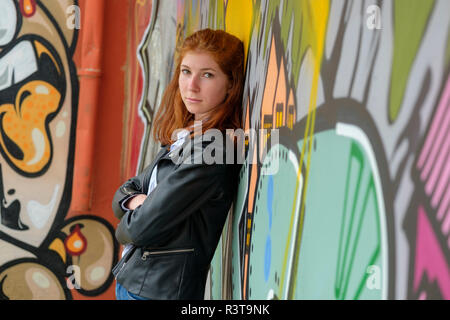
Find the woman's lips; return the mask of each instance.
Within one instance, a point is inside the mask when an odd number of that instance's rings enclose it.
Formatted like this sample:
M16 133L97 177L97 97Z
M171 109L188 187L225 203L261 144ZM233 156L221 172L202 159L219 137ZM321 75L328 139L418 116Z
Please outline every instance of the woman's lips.
M185 100L191 103L198 103L202 101L200 99L190 98L185 98Z

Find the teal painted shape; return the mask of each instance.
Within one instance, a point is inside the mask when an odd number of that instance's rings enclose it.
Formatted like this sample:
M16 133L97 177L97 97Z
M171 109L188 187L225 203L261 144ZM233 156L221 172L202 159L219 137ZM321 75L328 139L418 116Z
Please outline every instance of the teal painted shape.
M293 238L295 233L294 227L299 223L301 194L303 189L302 176L296 193L295 189L297 176L298 160L294 153L282 145L277 145L269 150L263 164L263 168L272 166L274 161L278 161L278 171L272 175L260 175L255 194L248 276L248 299L286 299L288 292L293 292L293 299L382 299L383 276L388 274L388 270L382 269L389 264L381 260L383 256L381 238L387 236L381 234L380 219L381 211L377 193L382 193L376 187L371 166L366 152L356 139L339 135L333 129L315 134L311 156L302 233L297 244ZM241 299L242 263L240 259L239 250L246 238L246 234L239 236L239 222L247 198L248 178L248 170L246 162L241 170L239 189L234 211L232 245L232 299ZM302 147L303 140L298 140L298 147ZM280 282L284 271L284 285ZM308 153L303 159L308 159Z
M372 172L367 156L361 146L351 138L337 135L334 129L315 134L316 149L311 153L311 163L305 205L305 214L299 260L297 265L298 275L296 281L295 299L380 299L382 294L381 286L383 282L379 278L379 289L367 284L369 276L381 276L388 271L381 269L381 236L379 222L380 212ZM370 269L380 270L377 274L369 272Z
M224 232L221 237L210 265L210 280L211 300L219 300L223 299L222 294L222 274L223 276L222 263L223 250L222 247L222 238L224 238Z
M273 161L278 161L278 172L273 175L261 175L257 186L254 215L252 228L251 247L249 267L249 299L266 299L271 297L271 291L273 296L279 297L280 286L281 282L285 249L289 242L288 236L292 212L298 198L295 192L297 173L296 158L290 150L281 145L277 145L268 152L263 165L267 167L271 166Z

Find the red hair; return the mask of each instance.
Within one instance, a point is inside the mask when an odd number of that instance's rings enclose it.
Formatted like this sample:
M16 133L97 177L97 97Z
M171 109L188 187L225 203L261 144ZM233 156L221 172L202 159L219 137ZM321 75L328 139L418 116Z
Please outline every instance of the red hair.
M174 130L187 127L194 123L194 115L188 111L182 100L179 89L178 80L180 73L180 64L186 54L191 51L204 52L210 54L214 59L221 69L227 76L231 87L226 98L216 109L217 110L209 119L202 122L202 133L211 128L215 128L224 132L227 129L234 129L242 128L242 122L241 118L242 110L242 99L244 83L244 49L242 41L236 37L224 31L220 30L203 29L194 33L185 39L179 51L179 56L177 60L177 65L173 76L165 91L159 108L154 119L153 132L154 139L165 145L173 143L172 134Z

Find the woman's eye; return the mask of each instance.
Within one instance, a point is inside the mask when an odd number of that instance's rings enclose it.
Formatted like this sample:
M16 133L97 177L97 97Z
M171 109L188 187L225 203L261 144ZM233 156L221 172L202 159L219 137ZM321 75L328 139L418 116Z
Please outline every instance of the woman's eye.
M186 69L182 69L181 73L182 72L184 74L189 74L190 71Z
M213 76L213 74L208 72L203 75L207 78L212 78Z

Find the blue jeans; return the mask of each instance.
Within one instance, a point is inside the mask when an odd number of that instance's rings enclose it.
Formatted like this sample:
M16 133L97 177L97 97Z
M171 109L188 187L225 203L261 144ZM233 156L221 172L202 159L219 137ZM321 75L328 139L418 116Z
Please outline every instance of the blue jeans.
M115 293L116 295L116 300L148 300L150 299L133 294L117 282L116 283Z

